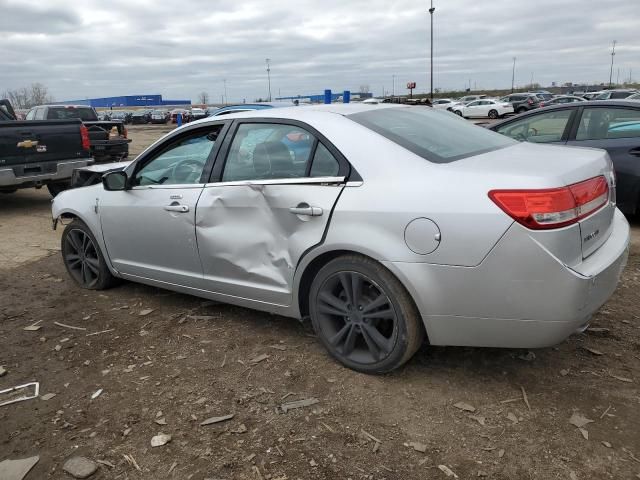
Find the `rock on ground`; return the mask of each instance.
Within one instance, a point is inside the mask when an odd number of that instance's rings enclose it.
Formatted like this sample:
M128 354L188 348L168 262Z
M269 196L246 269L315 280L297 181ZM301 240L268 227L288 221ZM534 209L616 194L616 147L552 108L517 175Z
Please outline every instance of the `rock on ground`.
M97 469L97 464L90 460L85 457L81 457L73 457L66 461L63 467L63 470L71 475L75 478L81 479L85 479L89 477L95 473Z

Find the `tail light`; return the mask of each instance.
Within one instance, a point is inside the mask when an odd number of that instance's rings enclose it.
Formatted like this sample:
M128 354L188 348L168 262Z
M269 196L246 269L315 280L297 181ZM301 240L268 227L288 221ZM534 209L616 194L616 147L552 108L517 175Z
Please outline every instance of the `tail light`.
M532 99L533 98L528 98L527 101L529 105L532 105L534 103Z
M84 124L80 126L80 130L82 145L82 149L85 150L90 150L90 142L89 133L87 128Z
M588 180L560 188L533 190L492 190L488 194L492 201L513 219L528 228L538 230L560 228L577 222L604 206L609 201L609 186L604 176L599 176Z
M544 107L545 105L544 101L542 101L539 103L540 107Z

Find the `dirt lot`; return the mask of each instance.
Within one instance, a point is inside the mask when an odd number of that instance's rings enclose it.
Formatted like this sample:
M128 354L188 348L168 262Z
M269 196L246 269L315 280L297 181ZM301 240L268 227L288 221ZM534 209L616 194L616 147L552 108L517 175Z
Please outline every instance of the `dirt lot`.
M591 329L555 347L531 352L517 350L424 347L409 364L394 374L373 378L342 368L328 357L307 326L288 319L128 283L106 292L87 292L76 288L67 275L57 253L57 235L48 234L48 197L42 192L22 192L0 206L1 256L13 260L20 248L34 248L37 254L0 269L0 363L8 372L0 378L0 389L31 381L40 381L42 395L53 393L54 398L32 400L0 408L0 461L40 455L40 461L26 479L71 478L61 471L64 461L74 454L105 462L91 479L381 479L449 479L439 466L446 466L460 478L527 479L640 479L640 224L635 221L631 254L620 288L596 316ZM316 404L284 412L281 403L316 398ZM152 449L150 439L161 432L172 436L170 443ZM575 413L592 420L580 429L568 422ZM204 419L233 414L229 421L200 426ZM158 135L141 129L136 146ZM22 329L37 322L41 328L35 332Z

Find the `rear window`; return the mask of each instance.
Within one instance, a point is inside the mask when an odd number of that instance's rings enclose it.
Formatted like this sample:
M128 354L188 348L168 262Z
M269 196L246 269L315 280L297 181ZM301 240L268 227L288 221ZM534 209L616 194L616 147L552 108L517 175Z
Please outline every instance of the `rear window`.
M47 118L49 120L58 120L79 119L83 121L97 121L98 119L94 110L89 107L48 107Z
M516 141L483 128L472 124L451 113L426 107L410 107L408 108L396 108L380 109L348 115L350 119L377 133L412 152L434 163L447 163L471 156L507 147L516 144Z

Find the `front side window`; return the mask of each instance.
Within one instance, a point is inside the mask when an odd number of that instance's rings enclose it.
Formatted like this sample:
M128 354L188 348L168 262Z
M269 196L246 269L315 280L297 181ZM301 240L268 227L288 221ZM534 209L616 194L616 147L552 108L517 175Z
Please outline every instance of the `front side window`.
M175 141L135 172L133 180L133 186L192 184L200 183L204 168L214 148L218 135L222 129L222 125L217 125L206 131L188 136Z
M33 109L29 111L26 116L26 120L34 120L35 114L35 109L34 111Z
M499 128L497 132L519 141L526 141L536 143L545 143L561 141L564 133L572 114L572 110L565 109L528 116L510 123Z
M476 126L445 111L422 107L412 106L374 110L348 115L347 117L406 149L434 163L447 163L471 156L511 146L515 143L512 139L497 134L484 128Z
M640 137L640 109L620 108L585 108L583 112L579 127L576 136L576 140L592 140Z
M254 124L244 123L238 127L228 154L223 173L222 181L235 181L298 178L305 177L315 139L309 132L297 126L281 124L258 123Z

